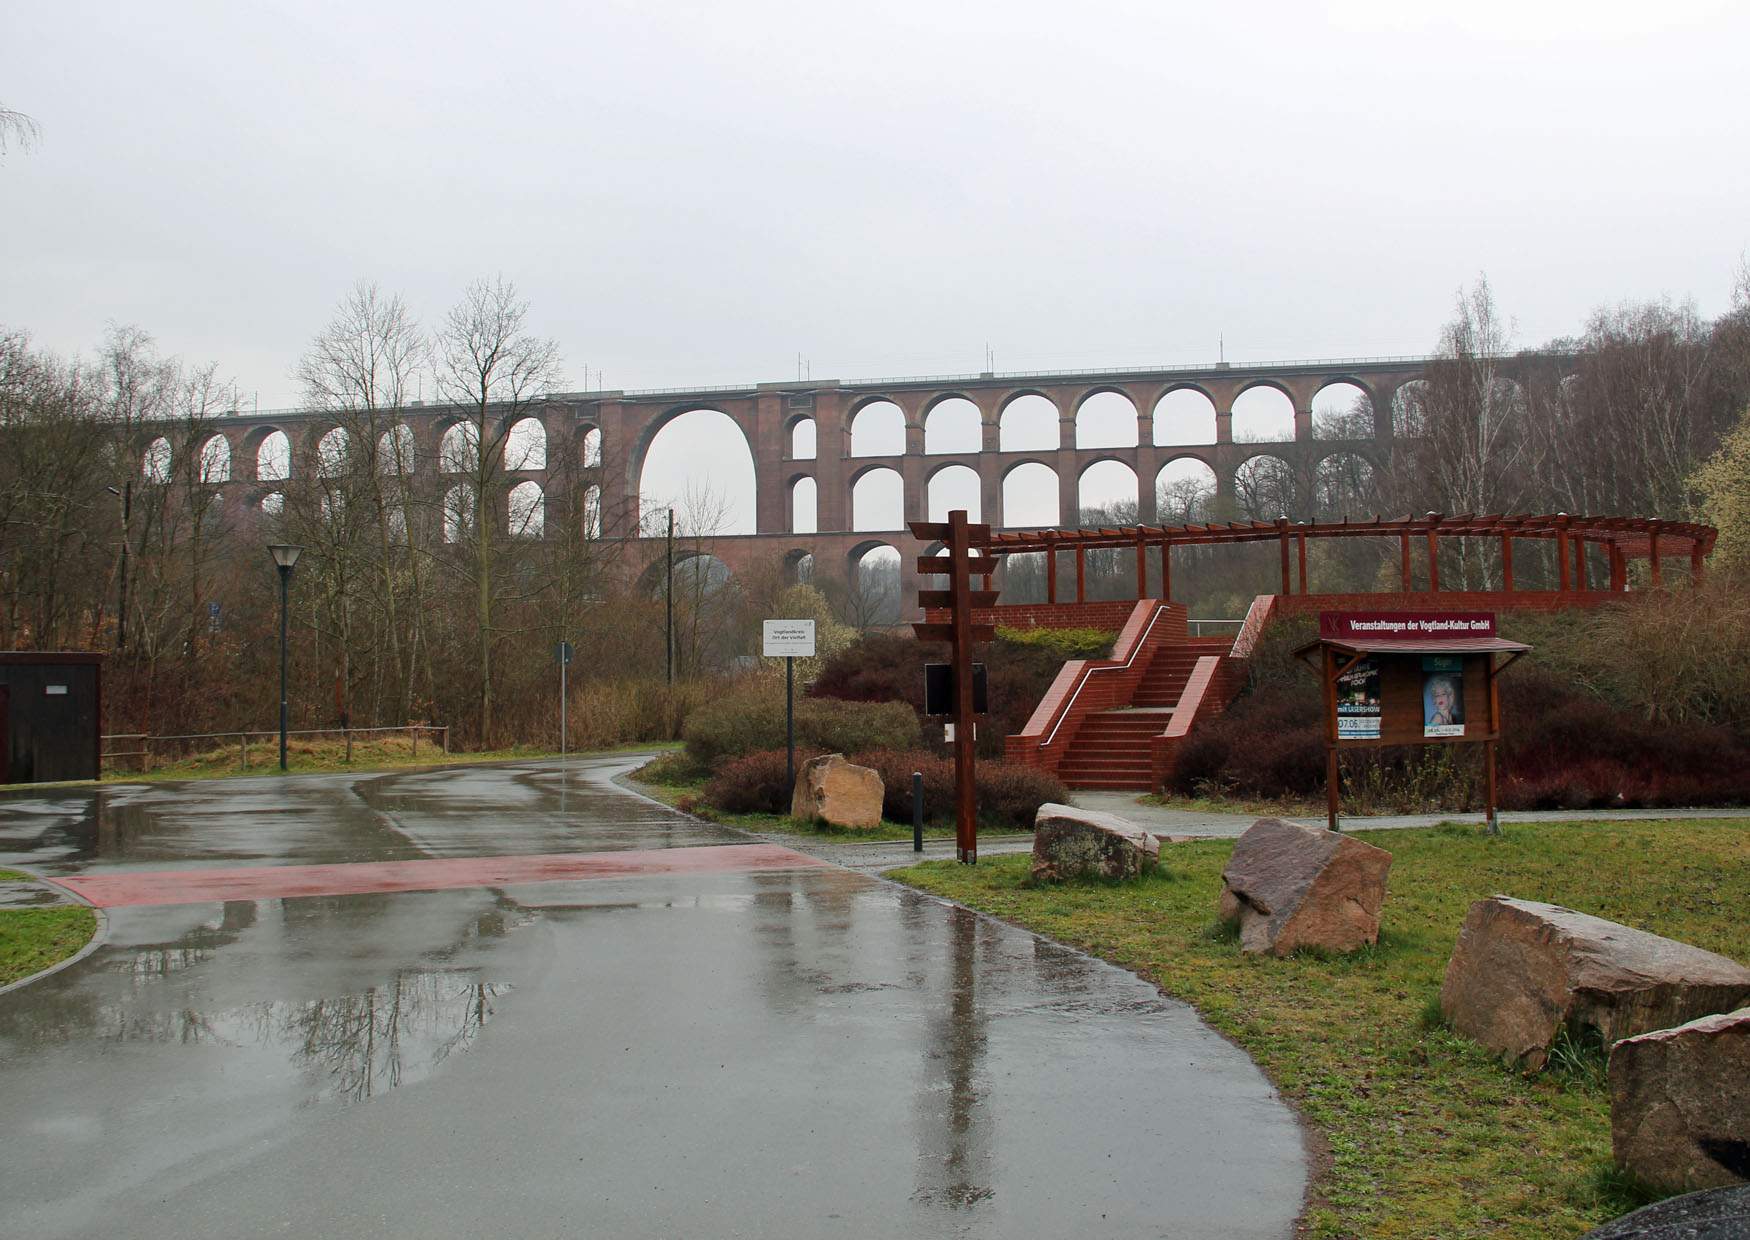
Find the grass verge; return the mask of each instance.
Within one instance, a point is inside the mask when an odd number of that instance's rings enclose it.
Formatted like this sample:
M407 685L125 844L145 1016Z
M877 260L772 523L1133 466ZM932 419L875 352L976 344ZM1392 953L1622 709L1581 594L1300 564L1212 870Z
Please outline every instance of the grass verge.
M445 766L559 757L556 751L530 746L517 746L489 751L445 753L429 739L421 739L416 751L405 736L388 739L355 739L349 763L344 740L288 740L288 773L361 772L412 767ZM277 740L251 743L248 768L243 767L240 747L235 745L170 761L155 762L151 771L142 773L111 771L104 782L160 782L279 774L277 766ZM595 757L619 753L679 749L679 741L654 741L584 752L571 751L566 757Z
M1133 884L1030 885L1027 856L994 858L973 868L938 862L890 872L888 876L1009 920L1134 970L1195 1007L1205 1020L1248 1052L1322 1137L1330 1156L1317 1175L1306 1221L1314 1237L1574 1237L1644 1201L1610 1165L1608 1093L1597 1052L1577 1047L1537 1078L1520 1077L1441 1025L1436 996L1460 923L1471 902L1495 893L1552 901L1749 961L1750 819L1510 825L1497 838L1460 826L1358 833L1394 856L1379 945L1342 959L1303 954L1284 960L1244 956L1213 915L1230 841L1205 841L1164 848L1162 872Z
M705 781L683 752L664 755L630 773L630 777L646 795L701 818L757 833L803 835L847 842L883 842L913 839L912 826L884 819L877 828L843 828L824 823L809 823L784 815L764 813L728 813L705 803L701 797ZM952 838L955 834L953 826L925 826L925 838Z
M96 929L96 918L92 910L81 905L42 908L0 909L0 987L12 983L49 967L77 953L88 943ZM0 881L36 881L30 876L16 871L0 870Z

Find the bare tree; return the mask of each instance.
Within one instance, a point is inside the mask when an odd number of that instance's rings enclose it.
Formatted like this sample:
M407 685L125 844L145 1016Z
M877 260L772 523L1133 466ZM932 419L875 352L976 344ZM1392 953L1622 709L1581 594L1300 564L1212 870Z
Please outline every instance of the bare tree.
M40 126L33 118L21 112L0 107L0 154L7 152L10 143L16 142L20 149L28 150L40 136Z
M476 618L479 628L480 727L483 744L490 744L492 724L492 655L495 638L494 540L499 534L497 510L507 467L504 452L510 429L559 378L559 351L555 342L530 335L525 329L528 305L502 277L489 282L480 279L469 286L460 302L448 313L438 334L435 367L438 391L444 400L465 410L475 437L467 483L473 499L472 563L469 567L476 589Z
M1536 440L1527 430L1527 401L1522 387L1507 376L1513 326L1499 314L1486 278L1480 275L1476 283L1458 294L1454 317L1445 327L1435 360L1429 365L1421 400L1420 440L1414 446L1409 470L1394 473L1397 484L1393 497L1405 511L1434 509L1450 513L1489 513L1510 511L1518 506L1535 463ZM1466 588L1480 588L1487 571L1484 559L1492 552L1470 546L1472 540L1460 540L1458 567Z
M389 657L389 694L402 718L408 715L419 650L426 649L419 559L412 552L409 487L416 468L413 435L401 419L415 379L429 360L429 342L399 295L384 295L375 284L361 281L344 297L332 320L313 340L295 369L310 406L327 411L348 434L349 450L344 461L347 501L363 507L362 519L349 526L369 540L373 562L360 567L378 586L373 601L381 622L375 626ZM377 696L383 692L382 661L375 661ZM343 685L350 691L350 677L343 671ZM363 546L348 549L361 555Z

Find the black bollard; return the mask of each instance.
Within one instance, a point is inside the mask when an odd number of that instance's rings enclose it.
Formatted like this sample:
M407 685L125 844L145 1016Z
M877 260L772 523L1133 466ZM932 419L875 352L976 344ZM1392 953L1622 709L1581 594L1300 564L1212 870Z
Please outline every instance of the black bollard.
M914 771L912 775L912 797L913 843L914 852L923 852L924 793L922 773Z

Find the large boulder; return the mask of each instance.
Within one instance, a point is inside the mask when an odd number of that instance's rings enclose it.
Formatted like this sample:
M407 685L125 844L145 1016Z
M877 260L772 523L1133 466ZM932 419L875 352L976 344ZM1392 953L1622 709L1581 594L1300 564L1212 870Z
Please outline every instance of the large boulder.
M1609 1065L1613 1151L1617 1165L1644 1182L1670 1192L1730 1186L1750 1181L1750 1007L1733 1012L1703 1017L1680 1026L1622 1039L1612 1048Z
M1224 872L1218 911L1223 922L1238 923L1242 951L1285 956L1302 946L1343 953L1377 941L1380 914L1392 859L1389 852L1336 832L1268 818L1257 821L1239 839Z
M1695 1192L1657 1202L1634 1211L1587 1233L1581 1240L1743 1240L1750 1232L1750 1185Z
M841 754L826 754L807 761L799 773L793 791L791 815L806 822L824 822L844 828L872 828L880 825L885 785L877 770L852 764Z
M1555 905L1496 896L1473 903L1459 933L1440 994L1441 1010L1454 1029L1530 1072L1542 1068L1558 1031L1565 1027L1577 1035L1594 1030L1608 1047L1625 1037L1681 1024L1704 1015L1733 1010L1750 1000L1750 970L1727 958L1686 944Z
M1034 880L1055 881L1076 877L1131 878L1156 867L1159 856L1159 841L1151 834L1120 816L1047 802L1036 811L1032 874Z

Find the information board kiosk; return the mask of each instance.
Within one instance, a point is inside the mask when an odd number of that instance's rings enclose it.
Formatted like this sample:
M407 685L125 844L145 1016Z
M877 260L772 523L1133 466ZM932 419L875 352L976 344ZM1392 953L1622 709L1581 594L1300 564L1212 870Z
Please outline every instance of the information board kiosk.
M1497 637L1493 613L1321 612L1319 640L1295 652L1304 659L1316 654L1325 708L1328 826L1338 830L1339 789L1338 754L1346 748L1480 742L1484 749L1486 811L1490 832L1497 831L1495 747L1502 730L1496 677L1531 647Z

